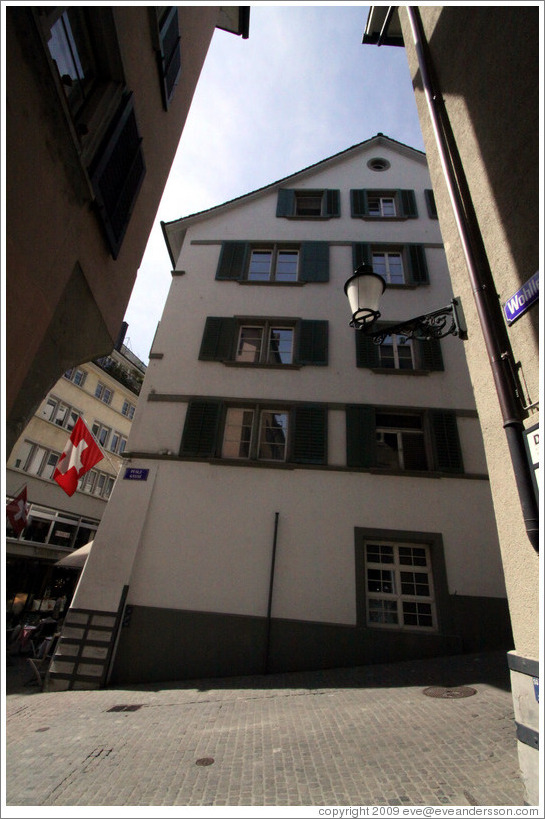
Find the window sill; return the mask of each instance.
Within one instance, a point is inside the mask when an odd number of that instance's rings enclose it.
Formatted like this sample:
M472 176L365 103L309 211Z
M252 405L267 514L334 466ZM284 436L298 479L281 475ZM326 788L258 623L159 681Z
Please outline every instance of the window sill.
M395 222L406 221L411 218L416 218L418 217L398 216L380 216L358 215L352 215L352 218L359 219L366 221L379 222Z
M244 279L235 279L231 281L235 281L241 285L260 286L279 287L283 286L294 287L300 287L304 286L307 282L299 281L286 282L272 281L252 281Z
M417 376L429 376L432 371L421 369L405 369L382 367L370 367L369 370L376 374L396 375L400 376L404 375Z
M301 369L302 365L291 363L293 364L280 364L244 362L226 360L222 362L225 366L239 368L257 369L278 370L297 370Z
M327 221L335 218L339 218L339 215L307 215L291 214L293 215L281 216L276 218L284 218L289 220L298 221Z

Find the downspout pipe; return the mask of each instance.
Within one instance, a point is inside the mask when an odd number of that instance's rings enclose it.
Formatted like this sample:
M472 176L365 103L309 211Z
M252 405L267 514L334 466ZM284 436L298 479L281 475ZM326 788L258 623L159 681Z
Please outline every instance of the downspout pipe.
M272 607L274 583L277 545L278 532L279 512L275 512L274 530L271 561L268 598L266 625L265 658L264 659L264 673L269 674L270 647L271 637L272 613Z
M535 551L539 553L539 515L529 462L526 454L521 406L517 399L513 376L515 369L511 347L503 319L492 273L462 164L432 61L418 7L407 6L407 11L417 56L423 88L428 106L441 163L462 245L481 327L494 379L528 538Z

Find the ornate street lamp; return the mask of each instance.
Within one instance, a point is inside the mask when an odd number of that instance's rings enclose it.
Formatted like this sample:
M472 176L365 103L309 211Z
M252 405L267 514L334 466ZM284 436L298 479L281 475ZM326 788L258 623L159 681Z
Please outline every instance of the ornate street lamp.
M382 344L386 337L393 334L421 340L439 339L450 334L457 336L462 340L467 339L467 331L460 300L454 297L450 304L443 308L402 322L383 326L379 329L373 329L380 315L378 308L379 301L386 287L386 283L382 276L375 273L371 265L363 264L357 268L344 285L344 291L348 298L352 315L350 326L362 332L377 344Z

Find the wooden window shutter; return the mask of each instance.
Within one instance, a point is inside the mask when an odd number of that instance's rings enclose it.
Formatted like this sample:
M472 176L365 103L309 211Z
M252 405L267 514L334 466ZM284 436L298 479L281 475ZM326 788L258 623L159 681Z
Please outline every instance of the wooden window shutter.
M321 464L327 464L327 408L319 405L304 405L296 407L293 411L293 460L298 463Z
M371 246L367 243L357 242L359 243L353 243L352 247L353 267L354 272L359 266L365 264L371 264Z
M159 50L157 54L163 102L163 107L167 110L181 72L181 59L180 38L178 22L178 7L168 7L159 24Z
M329 281L329 243L318 241L316 242L302 242L301 249L300 280L307 282L325 282Z
M189 402L180 449L180 456L209 458L214 456L215 452L221 407L221 403L201 400L195 400Z
M97 212L102 224L112 257L117 258L124 237L146 172L142 149L142 140L138 131L131 93L125 93L104 139L89 169L90 178L94 193Z
M407 246L408 251L409 275L410 281L415 284L429 284L429 276L424 246L419 244L412 244Z
M428 213L429 217L433 219L437 219L438 218L435 200L434 193L432 189L424 189L425 196Z
M435 466L438 471L463 473L463 465L460 441L455 412L446 410L433 410L429 412L430 426L435 462Z
M368 212L367 191L363 189L350 189L351 215L353 217L359 217L366 216Z
M380 366L379 348L373 341L373 339L365 335L362 331L354 330L356 350L356 367L371 368Z
M199 354L199 360L216 361L222 361L232 359L232 352L235 324L234 319L227 317L207 317Z
M414 190L398 190L401 204L402 216L412 218L416 218L418 214L415 194Z
M295 191L290 189L279 189L278 192L276 216L279 217L286 217L294 215L295 209Z
M432 339L428 340L414 340L417 360L417 367L421 369L433 371L444 371L444 365L440 343L439 339Z
M340 190L329 189L325 191L325 215L331 217L340 217Z
M374 407L366 405L347 405L346 410L346 428L347 466L352 467L372 467L375 462L376 430L375 411Z
M301 320L298 329L299 330L297 364L323 365L327 365L328 361L328 331L329 323L325 320Z
M222 245L216 275L216 279L221 280L239 280L243 277L245 269L248 250L248 243L236 241L225 241Z

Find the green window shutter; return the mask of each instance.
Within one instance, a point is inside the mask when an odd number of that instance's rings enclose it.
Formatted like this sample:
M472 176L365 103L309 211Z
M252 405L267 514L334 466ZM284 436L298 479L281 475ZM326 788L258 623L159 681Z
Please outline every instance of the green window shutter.
M353 270L356 270L361 264L371 264L371 246L367 243L360 243L353 243L352 248L353 266Z
M367 191L363 189L350 189L351 214L352 218L365 216L368 214Z
M414 340L418 368L433 371L444 371L444 366L440 342L438 339L432 339L428 340Z
M299 324L298 349L297 360L297 364L327 365L328 361L328 321L324 320L301 320Z
M430 427L436 468L440 471L462 473L463 469L461 448L455 412L440 410L431 410L430 415Z
M189 402L183 433L179 456L211 458L215 453L221 406L220 402L216 402L201 400L194 400Z
M327 408L322 406L314 405L297 406L293 412L293 460L298 463L321 464L327 464Z
M331 217L340 217L340 190L329 189L325 191L325 215Z
M347 467L372 467L375 462L376 430L375 411L374 407L365 405L346 405L346 431Z
M300 280L306 282L325 282L329 281L329 242L303 242L301 246L300 273Z
M243 277L245 270L248 247L248 243L236 241L225 241L222 244L216 276L217 280L239 280Z
M367 336L361 331L354 330L356 349L356 367L371 368L380 366L379 348L373 341L373 339Z
M398 190L401 204L402 216L412 218L416 218L418 214L415 194L414 190Z
M433 190L429 189L424 189L425 196L428 213L429 217L433 219L437 219L438 218L435 200Z
M163 101L163 107L167 110L181 72L181 59L180 40L178 21L178 7L167 7L167 10L162 17L159 28L159 35L160 49L157 55Z
M142 148L142 141L138 129L133 104L132 93L124 93L114 117L89 169L90 179L95 197L96 212L101 222L112 257L117 259L146 171Z
M424 246L419 244L412 244L407 246L408 252L408 265L409 281L415 284L429 284L429 276Z
M290 189L279 189L278 192L276 216L279 217L286 217L294 215L295 209L295 191Z
M199 354L199 360L218 361L229 360L232 356L232 349L235 326L235 322L233 318L223 317L207 317Z

